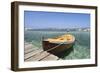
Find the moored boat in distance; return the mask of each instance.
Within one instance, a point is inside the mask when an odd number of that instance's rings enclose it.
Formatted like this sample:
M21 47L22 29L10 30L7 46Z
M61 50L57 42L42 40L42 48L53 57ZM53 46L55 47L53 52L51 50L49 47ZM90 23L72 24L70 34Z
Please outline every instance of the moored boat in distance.
M57 36L59 37L51 38L43 39L42 43L43 45L43 50L46 51L50 52L51 53L56 55L64 51L67 51L68 49L72 49L73 46L75 41L75 37L73 35L69 34L64 34L66 35Z

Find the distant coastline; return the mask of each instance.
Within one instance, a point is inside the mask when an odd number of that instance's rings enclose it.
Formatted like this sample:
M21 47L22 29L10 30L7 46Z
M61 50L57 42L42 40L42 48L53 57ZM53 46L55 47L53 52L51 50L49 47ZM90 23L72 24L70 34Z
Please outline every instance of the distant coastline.
M26 28L25 27L25 31L68 31L66 32L75 31L90 31L90 28L67 28L63 29L53 28L48 28L38 29Z

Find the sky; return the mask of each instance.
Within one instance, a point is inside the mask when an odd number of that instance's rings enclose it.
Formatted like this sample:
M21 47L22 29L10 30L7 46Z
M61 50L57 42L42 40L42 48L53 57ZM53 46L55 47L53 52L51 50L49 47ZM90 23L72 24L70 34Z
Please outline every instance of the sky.
M80 13L69 13L65 12L67 13L61 12L51 12L37 11L24 11L24 22L25 28L39 29L56 28L62 29L67 28L85 28L90 27L90 14Z

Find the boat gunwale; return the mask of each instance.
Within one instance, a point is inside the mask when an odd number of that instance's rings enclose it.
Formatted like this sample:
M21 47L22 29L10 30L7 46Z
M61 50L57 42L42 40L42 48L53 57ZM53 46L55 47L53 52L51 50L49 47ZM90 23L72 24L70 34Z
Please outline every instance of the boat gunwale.
M75 41L76 40L74 36L74 38L73 41L69 42L65 41L67 42L49 42L49 41L45 39L42 41L47 41L52 44L73 44Z
M64 45L68 44L72 44L76 41L75 40L71 42L59 42L61 43L53 42L49 42L48 40L49 43L54 44L66 44ZM44 40L43 42L45 42Z

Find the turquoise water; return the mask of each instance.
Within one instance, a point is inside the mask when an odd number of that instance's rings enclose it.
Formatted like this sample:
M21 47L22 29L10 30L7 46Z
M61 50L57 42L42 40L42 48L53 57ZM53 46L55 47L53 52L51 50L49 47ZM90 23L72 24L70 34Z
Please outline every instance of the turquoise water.
M50 38L58 36L69 33L75 36L76 40L76 41L73 47L73 51L72 51L67 55L66 56L66 51L62 59L86 59L90 58L90 32L73 32L59 31L25 31L24 38L25 41L28 42L32 42L33 44L34 45L39 48L43 47L42 46L41 41L42 41L42 37L49 38L50 36Z

